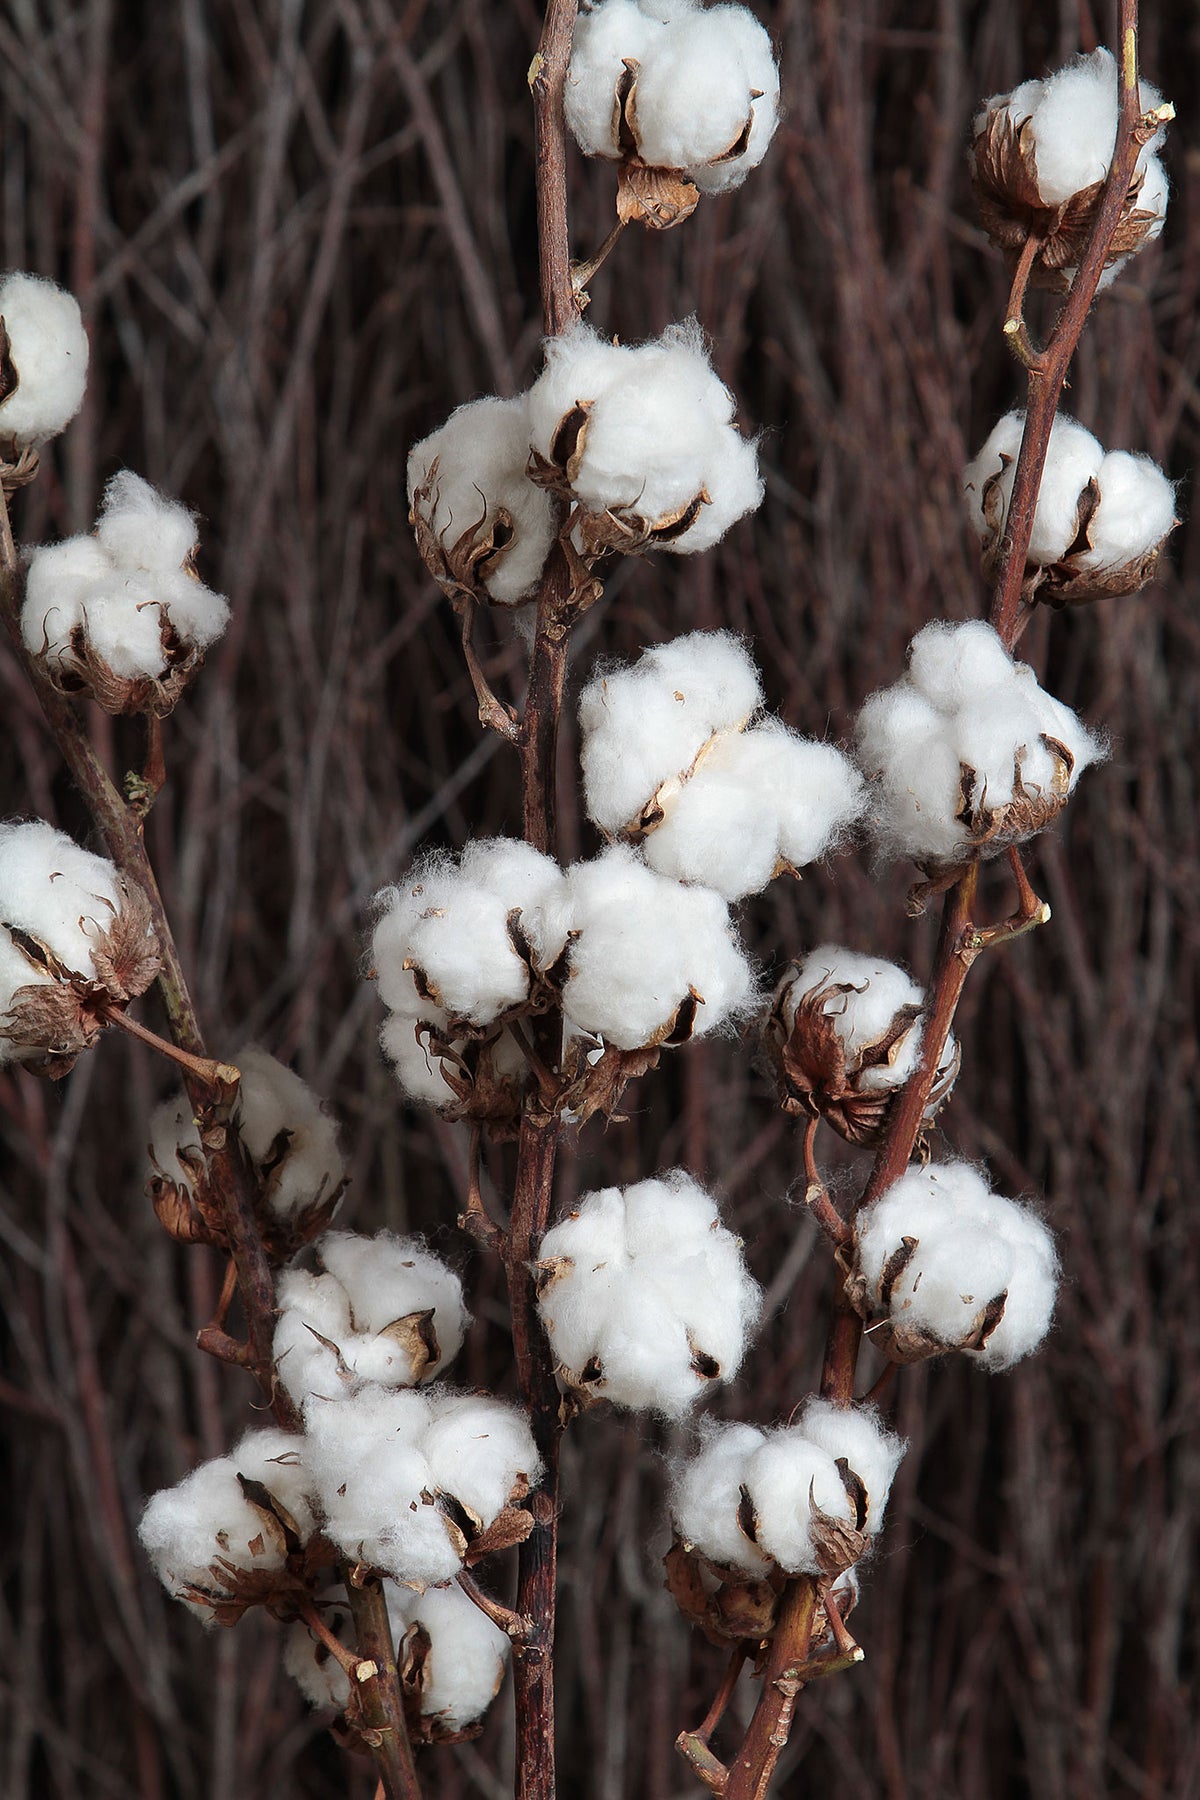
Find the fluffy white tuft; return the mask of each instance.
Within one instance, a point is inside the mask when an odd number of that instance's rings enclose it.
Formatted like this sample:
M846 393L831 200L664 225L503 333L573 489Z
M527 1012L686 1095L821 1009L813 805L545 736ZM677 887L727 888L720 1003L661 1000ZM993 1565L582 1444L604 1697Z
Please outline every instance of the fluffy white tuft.
M769 1566L769 1558L742 1529L739 1519L741 1495L749 1459L766 1443L766 1434L759 1428L748 1423L706 1424L700 1452L675 1464L671 1496L671 1511L679 1538L716 1563L746 1573L760 1574Z
M1141 560L1158 548L1175 524L1175 486L1149 456L1120 451L1105 454L1098 473L1099 503L1087 527L1090 548L1078 554L1080 567L1097 571L1114 570Z
M1105 452L1096 438L1073 419L1059 413L1052 426L1027 559L1038 565L1053 565L1065 556L1078 535L1082 497L1089 482L1099 475ZM966 468L963 485L971 520L986 549L1003 533L1024 426L1024 414L1015 412L1005 415L994 428L976 459ZM995 476L995 487L988 491L988 482Z
M0 438L13 438L19 448L35 447L61 432L80 409L86 387L89 347L76 297L47 279L25 272L10 272L0 279L0 314L9 338L9 358L18 383L0 404Z
M247 1044L234 1058L242 1077L234 1117L239 1136L253 1163L260 1169L270 1164L266 1193L271 1212L283 1220L329 1197L345 1180L345 1165L338 1149L336 1124L317 1097L300 1077L262 1049Z

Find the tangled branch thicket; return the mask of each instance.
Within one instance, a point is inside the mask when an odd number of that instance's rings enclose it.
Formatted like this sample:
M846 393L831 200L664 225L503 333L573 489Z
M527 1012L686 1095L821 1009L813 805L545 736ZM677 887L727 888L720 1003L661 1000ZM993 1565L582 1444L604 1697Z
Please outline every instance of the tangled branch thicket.
M358 974L368 900L421 845L517 828L513 763L498 737L482 735L454 618L418 561L405 520L405 452L466 396L525 388L539 352L531 113L523 77L541 25L534 0L133 7L37 0L0 19L3 266L50 272L80 295L93 337L93 376L83 412L13 509L26 544L87 529L109 473L128 464L205 515L205 579L231 599L232 626L166 731L169 782L147 822L148 844L211 1047L220 1056L253 1038L296 1066L343 1119L352 1177L341 1223L416 1232L457 1261L467 1142L432 1113L404 1110L376 1048L378 1005ZM1184 525L1145 596L1034 620L1021 645L1052 691L1111 736L1112 756L1036 849L1035 874L1055 924L982 959L956 1021L963 1073L938 1127L1010 1192L1044 1191L1067 1271L1054 1332L1037 1358L994 1383L952 1359L903 1371L894 1423L909 1442L855 1626L868 1666L800 1696L780 1791L1003 1797L1200 1795L1195 1679L1200 1255L1187 1213L1196 1178L1197 718L1196 532ZM738 194L705 201L683 231L627 238L590 285L604 328L635 342L694 311L714 340L714 362L763 434L766 504L704 558L626 560L572 641L576 685L598 647L620 656L691 629L732 626L760 644L769 706L805 732L841 734L926 619L977 617L984 592L959 490L961 468L1014 391L999 328L1008 278L975 221L963 152L976 101L1096 41L1090 10L778 1L756 7L781 49L785 113L769 159ZM60 1088L1 1074L5 1481L13 1498L0 1611L4 1794L28 1798L370 1795L375 1777L328 1744L278 1666L276 1626L257 1615L206 1636L161 1592L133 1539L142 1500L242 1433L251 1384L195 1353L193 1335L215 1308L221 1259L164 1238L142 1194L148 1118L171 1084L140 1045L112 1032ZM672 1428L595 1414L564 1440L558 1684L562 1793L655 1800L690 1791L672 1739L705 1713L725 1660L682 1624L662 1584L664 1458ZM737 1045L704 1041L629 1093L630 1125L591 1124L559 1154L558 1199L682 1162L721 1195L767 1293L767 1325L726 1407L731 1416L783 1417L816 1380L833 1276L805 1210L778 1203L799 1170L799 1136ZM1194 115L1166 151L1174 198L1167 230L1096 311L1073 368L1069 408L1108 445L1144 448L1177 479L1196 462L1200 233ZM767 956L840 940L929 969L934 925L905 918L901 884L850 855L748 903L747 938ZM38 813L84 840L89 823L14 659L2 651L4 810ZM475 1256L464 1384L512 1385L502 1278L495 1258ZM1163 0L1142 20L1142 66L1180 95L1200 86L1193 7ZM505 1794L511 1713L498 1706L477 1742L437 1751L439 1795ZM607 235L611 188L575 161L569 195L577 250ZM563 859L588 850L569 707L560 750ZM498 631L480 650L500 699L519 699L524 651ZM135 727L96 715L93 733L114 772L138 764ZM1001 873L983 873L985 902L1005 903Z

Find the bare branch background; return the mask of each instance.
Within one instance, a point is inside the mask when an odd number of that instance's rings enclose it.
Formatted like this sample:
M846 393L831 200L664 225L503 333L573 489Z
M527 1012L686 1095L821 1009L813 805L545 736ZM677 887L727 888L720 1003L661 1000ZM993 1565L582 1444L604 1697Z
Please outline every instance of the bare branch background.
M375 1047L378 1006L358 972L368 900L420 843L519 828L517 769L506 747L481 738L453 618L420 567L405 524L404 449L465 398L525 385L539 345L527 66L540 23L534 0L180 0L176 6L15 0L0 18L1 261L53 275L80 294L93 336L88 405L15 510L26 543L87 527L107 475L128 464L205 514L203 574L233 600L234 626L167 730L169 782L147 834L213 1050L229 1056L252 1035L328 1095L344 1123L354 1176L345 1222L425 1231L467 1271L477 1317L461 1378L511 1383L498 1267L454 1232L467 1158L461 1135L401 1106ZM1021 645L1057 694L1111 733L1112 752L1034 861L1055 924L987 959L966 991L963 1076L940 1129L965 1154L988 1158L1006 1192L1045 1191L1068 1273L1054 1335L1039 1358L994 1381L952 1363L902 1372L896 1422L912 1441L856 1622L868 1664L802 1697L780 1792L974 1800L1200 1796L1196 1692L1200 1330L1196 1136L1197 794L1199 534L1185 527L1148 595L1035 622ZM578 641L578 665L698 626L732 625L758 639L771 703L806 732L840 734L864 695L899 672L907 637L929 617L972 617L984 595L957 495L958 469L1019 390L1000 343L1003 270L973 221L963 151L976 100L1095 42L1107 23L1081 0L1033 10L946 0L757 0L782 49L787 115L763 170L673 234L626 238L592 285L594 321L632 342L695 310L763 443L768 502L713 554L625 567ZM12 1503L0 1554L0 1790L12 1800L317 1800L366 1795L279 1672L270 1620L206 1635L158 1589L132 1534L142 1499L244 1429L251 1390L191 1347L214 1299L215 1260L165 1240L140 1192L147 1118L165 1083L138 1044L113 1038L57 1087L0 1076L4 1478ZM559 1689L563 1792L598 1800L663 1800L692 1791L671 1742L703 1714L724 1659L689 1634L660 1585L665 1429L589 1415L565 1441ZM628 1127L589 1127L562 1172L562 1195L683 1161L727 1198L773 1312L727 1410L764 1421L787 1414L816 1379L832 1278L809 1221L785 1200L799 1144L741 1046L701 1043L632 1092ZM1145 448L1186 484L1199 438L1200 32L1191 0L1145 8L1142 66L1179 104L1167 231L1096 311L1066 404L1111 447ZM904 917L907 874L849 857L748 905L747 932L770 963L828 937L928 967L932 926ZM1 652L3 807L86 830L31 697ZM511 1725L501 1705L478 1743L426 1755L439 1797L503 1796ZM578 160L571 175L577 253L590 254L610 225L612 175ZM521 649L500 625L486 656L501 697L519 692ZM562 744L566 849L590 847L572 787L572 731ZM138 758L134 731L96 715L97 738L118 772ZM848 1182L862 1160L824 1143Z

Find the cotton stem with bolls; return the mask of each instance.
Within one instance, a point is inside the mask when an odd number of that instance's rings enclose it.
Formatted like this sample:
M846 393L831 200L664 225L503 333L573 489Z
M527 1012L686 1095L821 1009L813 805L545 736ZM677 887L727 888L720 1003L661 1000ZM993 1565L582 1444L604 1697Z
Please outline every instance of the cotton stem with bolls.
M1026 560L1049 441L1066 375L1092 305L1136 165L1141 124L1137 48L1137 0L1119 0L1119 123L1109 172L1086 251L1046 346L1038 353L1029 342L1023 315L1023 294L1036 249L1028 245L1018 264L1003 334L1028 372L1026 421L1000 553L995 566L989 621L1009 651L1018 637ZM978 868L974 863L946 894L932 974L919 1067L897 1096L860 1205L869 1204L901 1177L912 1158L952 1022L970 967L983 950L1048 920L1049 911L1032 891L1018 855L1013 858L1019 903L1011 919L992 927L978 925L975 915ZM778 1758L786 1744L816 1615L812 1580L802 1576L787 1586L751 1726L721 1788L726 1800L765 1800ZM844 1298L839 1301L826 1346L821 1383L821 1397L843 1406L854 1403L862 1322Z
M73 705L46 680L26 650L20 628L20 573L4 489L0 484L0 611L15 655L40 702L46 721L113 863L147 896L162 965L157 981L173 1043L168 1044L132 1020L114 1013L111 1021L181 1065L190 1102L200 1116L212 1107L215 1089L219 1089L221 1119L227 1120L237 1092L237 1070L210 1060L144 839L145 795L137 786L128 802L114 786ZM275 1322L275 1279L257 1220L250 1174L232 1129L226 1130L224 1144L209 1151L209 1178L213 1203L229 1253L244 1316L246 1341L241 1345L222 1329L233 1291L228 1282L219 1319L198 1332L199 1349L252 1374L280 1427L295 1431L301 1425L294 1405L272 1375L271 1348ZM370 1663L374 1672L357 1682L357 1715L386 1800L420 1800L383 1593L378 1581L355 1589L347 1563L340 1568L347 1581L358 1640L360 1676ZM163 779L161 737L152 730L148 766L156 792Z

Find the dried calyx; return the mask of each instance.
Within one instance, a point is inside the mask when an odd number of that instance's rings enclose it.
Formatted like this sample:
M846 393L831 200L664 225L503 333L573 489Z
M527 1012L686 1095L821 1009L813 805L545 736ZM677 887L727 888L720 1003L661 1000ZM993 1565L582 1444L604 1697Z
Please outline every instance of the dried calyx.
M1110 52L1102 49L1072 62L1045 81L1028 80L1011 93L993 96L976 119L972 159L973 183L984 227L1014 268L1028 239L1039 243L1030 278L1033 285L1062 292L1067 289L1089 241L1114 148L1118 113L1116 64ZM1174 114L1157 90L1143 81L1140 96L1143 117L1136 129L1139 154L1129 192L1108 252L1100 287L1107 287L1125 263L1161 233L1167 204L1167 180L1156 152L1163 140L1163 126Z
M924 993L899 966L826 944L789 968L778 989L764 1036L774 1064L783 1108L794 1115L820 1116L852 1144L876 1145L884 1129L894 1096L917 1069L922 1045ZM944 1047L924 1118L929 1123L949 1096L957 1076L960 1056L953 1034Z
M151 984L161 965L147 896L109 861L83 849L45 822L0 824L0 1065L18 1060L55 1079L68 1072L79 1054L93 1043L110 1019Z

